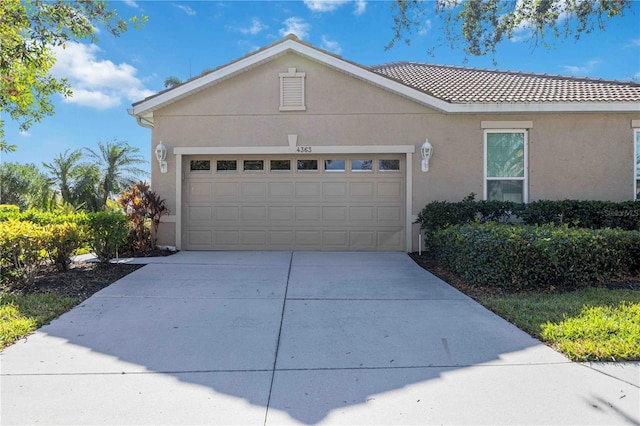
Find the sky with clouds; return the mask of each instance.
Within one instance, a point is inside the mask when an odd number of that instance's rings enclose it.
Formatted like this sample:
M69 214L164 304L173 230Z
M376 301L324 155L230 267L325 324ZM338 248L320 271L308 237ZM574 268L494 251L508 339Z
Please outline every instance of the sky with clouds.
M518 33L516 39L499 45L494 64L490 57L466 57L461 50L438 44L442 31L432 3L427 2L427 13L420 18L421 26L412 34L410 46L400 41L390 50L384 49L393 36L391 6L389 1L353 0L256 1L161 1L126 0L109 2L123 18L141 14L148 16L148 22L142 29L129 31L118 39L100 31L98 44L68 42L65 49L56 49L57 62L52 71L54 76L68 79L74 95L66 99L55 97L56 114L36 124L27 132L22 132L5 116L6 140L19 146L17 152L2 155L2 161L42 164L68 149L95 148L97 141L123 140L138 148L146 159L151 158L150 130L140 127L127 111L131 104L164 89L163 83L169 75L185 80L207 70L221 66L278 40L290 33L316 46L363 65L373 65L402 60L442 64L621 80L640 80L640 2L635 2L624 18L612 20L605 31L584 36L576 43L572 39L556 42L552 49L536 47L526 39L526 28ZM438 45L432 55L426 51Z

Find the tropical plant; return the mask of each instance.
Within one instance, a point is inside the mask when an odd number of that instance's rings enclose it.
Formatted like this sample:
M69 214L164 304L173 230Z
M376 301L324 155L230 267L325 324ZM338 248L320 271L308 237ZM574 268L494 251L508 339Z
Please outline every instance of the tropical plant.
M157 234L160 222L162 216L169 213L164 200L160 196L150 189L149 185L145 182L140 181L123 192L119 200L120 204L130 221L131 228L129 236L129 244L133 251L143 251L156 248ZM147 227L147 221L151 223Z
M72 188L78 163L82 156L82 152L79 150L70 151L67 149L64 154L60 154L49 163L43 163L44 168L49 171L60 190L60 194L63 200L68 203L74 204Z
M178 77L172 76L170 76L165 79L164 83L164 87L168 89L169 89L181 84L182 82Z
M98 151L86 149L90 156L94 158L100 174L100 206L105 208L108 198L133 185L137 177L148 175L146 171L136 166L147 163L139 153L139 149L131 146L125 141L119 141L115 139L107 143L98 142Z

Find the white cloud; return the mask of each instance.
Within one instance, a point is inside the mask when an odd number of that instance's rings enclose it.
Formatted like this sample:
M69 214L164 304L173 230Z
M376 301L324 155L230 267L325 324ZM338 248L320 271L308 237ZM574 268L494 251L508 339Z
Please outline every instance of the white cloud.
M144 87L144 83L136 76L137 69L127 63L115 64L109 60L98 59L97 55L100 51L99 47L93 44L89 45L73 42L68 42L65 49L58 47L54 48L57 61L51 71L56 78L66 78L72 87L73 95L64 101L103 110L119 106L123 99L133 102L141 100L154 93Z
M418 35L423 36L425 35L431 30L432 26L432 21L428 19L423 23L422 23L418 30Z
M597 66L602 62L602 60L596 59L588 61L583 65L576 66L572 65L563 65L562 67L564 70L572 75L586 75L594 71Z
M31 133L25 130L20 130L19 133L20 136L25 137L30 137L31 135Z
M268 26L264 24L258 18L254 18L253 17L251 26L246 28L240 28L239 31L243 34L257 35L259 33L264 30L268 28Z
M354 14L358 16L363 14L366 10L367 2L366 0L304 0L304 3L310 11L322 13L327 12L332 12L336 10L346 4L353 2L355 3Z
M314 12L331 12L337 9L345 4L350 2L352 0L304 0L305 6Z
M329 40L326 36L322 36L321 43L321 48L339 55L342 53L342 49L338 42L336 41Z
M286 26L278 31L282 37L288 34L292 34L302 40L308 37L311 25L299 17L290 17L282 23Z
M139 8L139 6L136 1L132 0L123 0L124 3L128 6L134 8Z
M640 47L640 39L632 39L629 43L625 45L625 47L630 48Z
M187 15L192 16L196 15L196 11L192 9L192 8L186 5L176 4L174 4L175 7L181 10L187 14Z
M368 3L364 0L356 0L355 2L355 6L354 15L359 16L365 13L367 4Z

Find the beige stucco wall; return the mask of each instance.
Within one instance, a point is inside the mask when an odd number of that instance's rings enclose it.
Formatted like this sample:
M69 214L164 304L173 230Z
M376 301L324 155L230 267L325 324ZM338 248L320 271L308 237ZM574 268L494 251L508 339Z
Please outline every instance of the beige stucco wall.
M171 150L176 147L235 146L287 146L287 134L298 134L298 145L320 146L333 145L415 145L417 149L412 166L413 210L414 215L428 202L436 200L456 201L473 192L483 197L483 121L531 121L533 125L529 132L529 200L548 199L584 199L627 200L633 197L633 131L630 121L640 119L640 114L571 113L493 114L456 115L442 113L297 55L289 53L154 112L154 125L151 148L161 141ZM279 112L279 74L291 67L306 73L306 112ZM168 155L169 172L161 175L154 161L152 187L165 198L172 214L176 213L175 190L175 156ZM418 149L426 137L435 148L428 173L421 172ZM163 223L159 243L171 245L175 244L175 224Z

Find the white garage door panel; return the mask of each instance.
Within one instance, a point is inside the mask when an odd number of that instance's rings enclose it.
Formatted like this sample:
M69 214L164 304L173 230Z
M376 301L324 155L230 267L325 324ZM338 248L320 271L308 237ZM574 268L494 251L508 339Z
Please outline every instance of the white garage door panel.
M297 156L201 156L184 158L185 184L183 207L183 239L186 250L340 250L403 251L405 247L405 174L404 155L360 154L356 156L342 156L348 166L346 171L323 171L324 160L332 156L305 156L300 158L318 160L318 171L295 171ZM373 159L372 171L348 171L352 159ZM292 171L269 171L270 159L290 160ZM399 160L400 171L377 171L378 160ZM253 160L264 160L265 171L243 171L244 159ZM237 171L216 171L216 160L236 160ZM193 159L210 161L211 170L190 172L190 163Z

